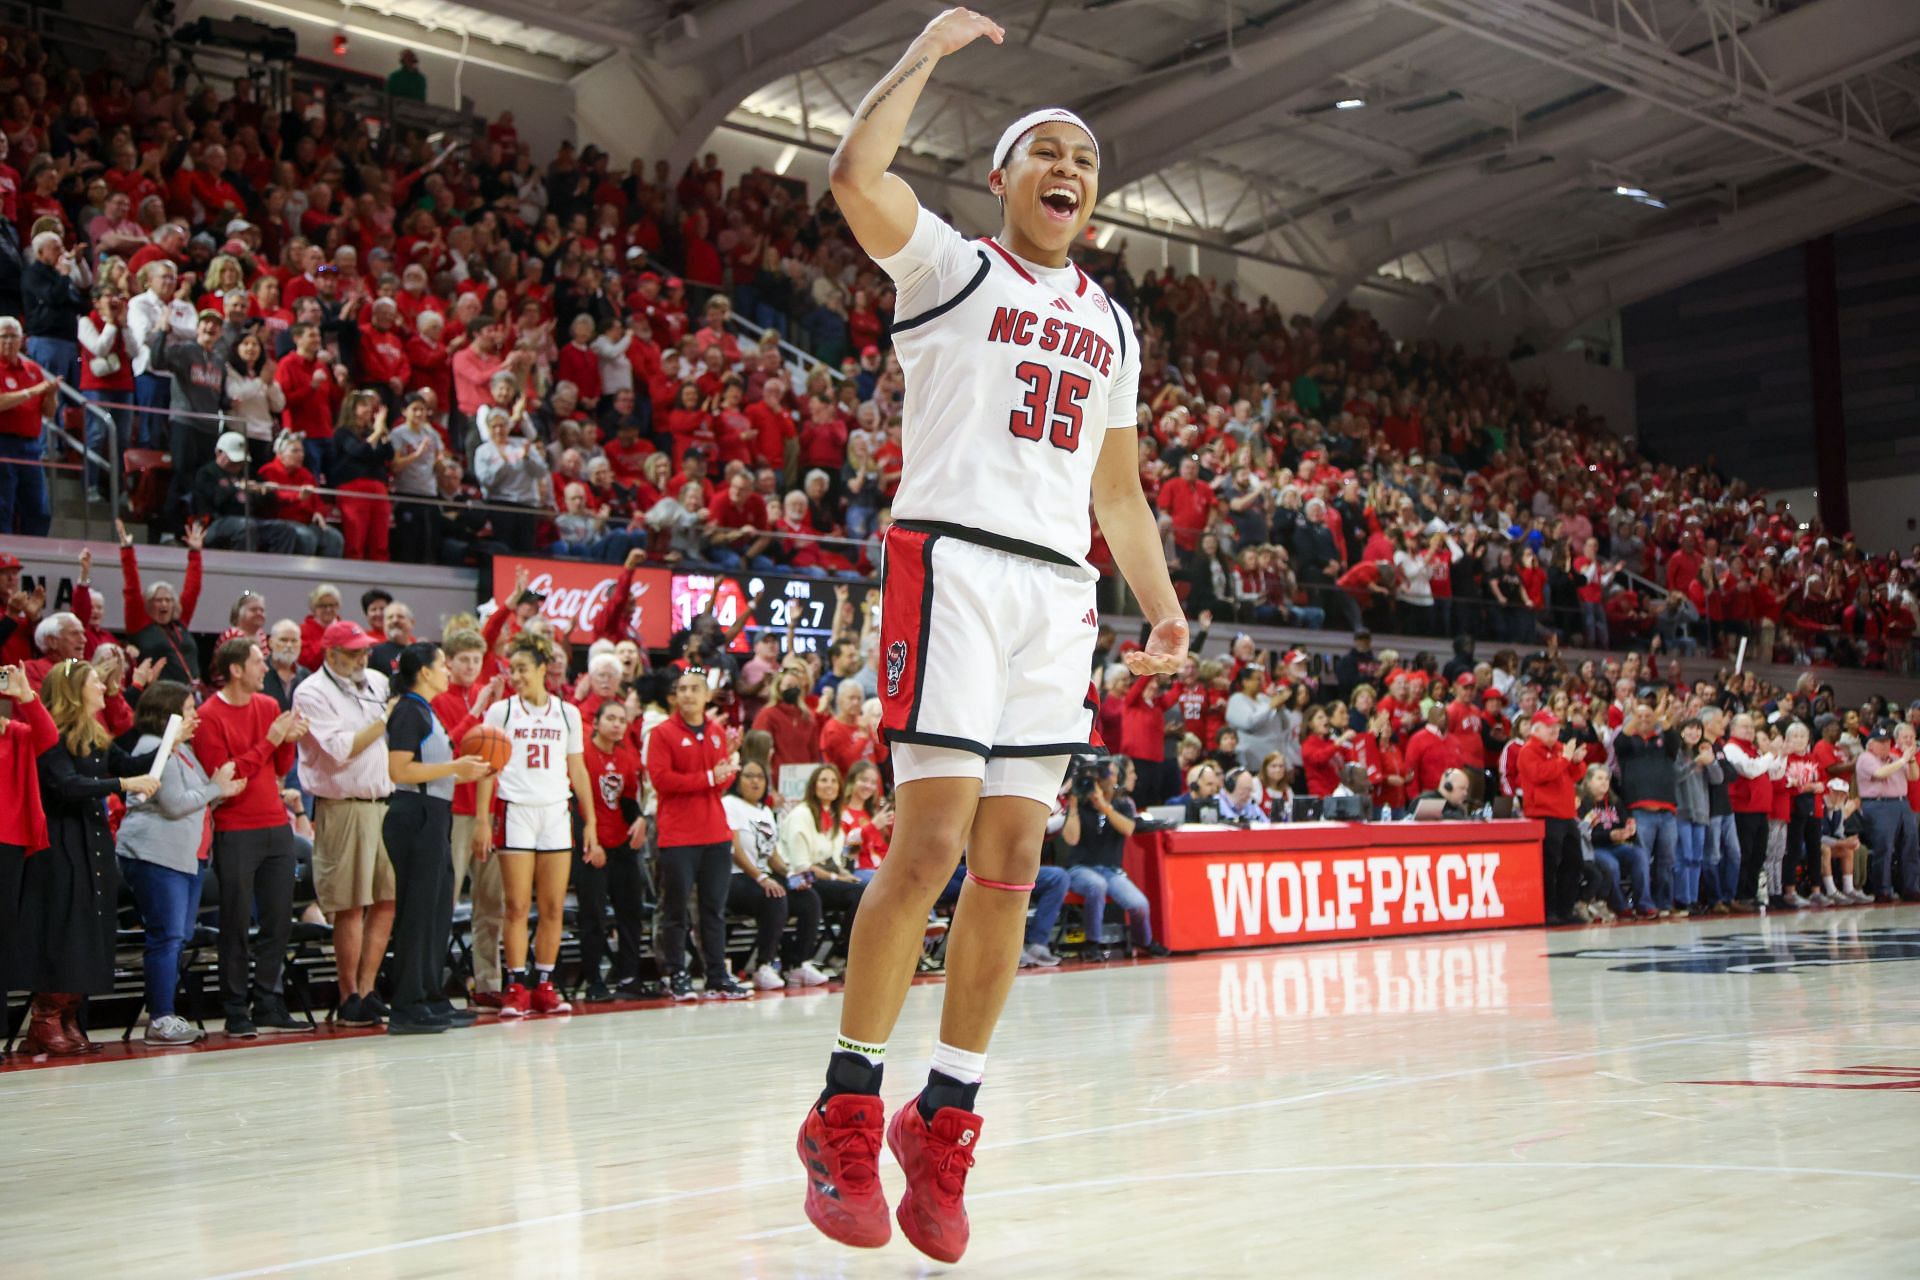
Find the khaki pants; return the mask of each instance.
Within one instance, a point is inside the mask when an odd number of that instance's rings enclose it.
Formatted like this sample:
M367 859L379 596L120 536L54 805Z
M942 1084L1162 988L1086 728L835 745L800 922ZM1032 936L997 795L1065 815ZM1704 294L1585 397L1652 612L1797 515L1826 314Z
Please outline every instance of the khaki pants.
M476 816L455 814L452 828L452 861L455 904L459 901L462 886L471 872L472 907L470 941L476 989L488 993L502 990L501 950L504 897L498 853L478 865L471 862L471 837Z
M396 895L393 868L384 846L383 827L387 806L385 801L316 798L314 815L313 868L318 906L330 920L341 912L394 900Z

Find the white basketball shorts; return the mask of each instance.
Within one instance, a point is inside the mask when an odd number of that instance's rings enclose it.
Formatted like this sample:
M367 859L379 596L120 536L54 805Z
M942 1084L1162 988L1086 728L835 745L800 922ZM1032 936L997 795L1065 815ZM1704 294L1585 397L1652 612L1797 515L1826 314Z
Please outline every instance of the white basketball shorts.
M540 805L532 805L514 802L501 802L496 809L495 845L498 849L509 852L572 853L574 846L568 801Z
M1089 753L1097 708L1089 669L1097 630L1096 585L1079 566L1038 558L1055 554L970 529L908 522L892 526L885 536L880 680L885 740L911 749L893 752L896 783L922 776L982 776L984 794L1035 794L1039 772L1053 777L1043 802L1052 803L1070 755Z

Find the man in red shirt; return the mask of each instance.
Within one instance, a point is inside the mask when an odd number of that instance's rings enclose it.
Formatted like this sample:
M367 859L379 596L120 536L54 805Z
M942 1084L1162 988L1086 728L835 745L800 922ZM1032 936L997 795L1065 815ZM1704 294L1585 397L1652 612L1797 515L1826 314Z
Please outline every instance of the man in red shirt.
M300 322L289 330L295 348L277 363L275 377L286 398L283 419L286 429L304 437L307 467L324 483L327 477L326 465L330 458L334 418L345 395L332 363L322 355L320 327L310 322Z
M735 470L724 491L716 491L709 504L708 513L713 527L709 536L707 558L724 568L737 573L750 568L755 573L775 573L776 566L766 553L771 543L768 533L766 504L753 490L752 475L744 470Z
M1461 767L1467 771L1473 788L1473 798L1477 804L1485 793L1485 775L1486 759L1483 733L1486 727L1484 712L1475 697L1475 683L1472 673L1463 673L1454 682L1453 699L1446 708L1448 737L1460 759Z
M782 470L787 466L789 446L797 447L798 433L794 415L786 402L788 388L784 380L776 377L768 379L763 387L761 400L747 407L745 413L757 433L756 460Z
M370 323L360 330L358 348L361 384L379 392L391 415L398 417L399 397L408 388L411 372L406 336L397 328L398 306L390 297L375 298L371 308Z
M661 923L657 956L668 976L670 996L678 1002L696 999L685 965L690 897L697 883L700 897L700 932L708 998L743 999L751 995L731 977L725 949L725 905L732 866L732 836L721 798L740 767L724 729L705 716L711 693L705 672L689 668L674 684L674 713L648 736L644 765L659 799L657 812Z
M857 680L843 679L833 689L833 714L822 722L820 728L820 753L826 762L835 766L844 777L857 761L871 758L873 744L871 737L861 729L859 721L866 693Z
M1551 712L1542 710L1531 717L1527 741L1518 749L1515 767L1525 816L1544 822L1542 857L1547 919L1549 924L1570 923L1580 891L1583 857L1576 815L1576 786L1585 773L1584 749L1578 740L1559 742L1560 721Z
M647 820L642 811L641 756L627 741L630 716L624 703L616 699L602 702L593 720L593 731L582 752L594 801L593 821L605 856L601 866L592 866L576 851L571 883L579 899L580 936L588 1002L601 1003L616 998L601 975L601 961L607 950L605 919L609 896L614 909L619 945L611 976L628 998L659 994L639 989L640 941L646 935L639 850L643 846Z
M1216 491L1199 479L1199 461L1196 455L1190 454L1180 460L1178 475L1165 481L1159 488L1156 505L1172 522L1175 544L1181 551L1191 551L1196 548L1217 499Z
M56 409L57 389L53 377L21 353L24 339L20 321L12 317L0 317L0 536L46 537L51 525L50 500L39 456L42 418Z
M289 1016L281 990L281 970L290 935L296 852L280 781L294 765L296 744L307 732L306 720L263 692L268 663L258 643L247 637L234 637L218 646L211 666L220 691L202 704L193 749L209 774L232 762L235 779L246 784L244 791L215 808L212 862L220 890L219 972L228 1038L253 1038L260 1033L308 1030ZM251 945L247 933L256 913L261 937Z
M1405 747L1405 763L1410 780L1409 786L1414 792L1437 791L1442 777L1448 769L1463 767L1452 738L1448 732L1448 716L1446 708L1436 705L1428 710L1426 727L1410 736Z

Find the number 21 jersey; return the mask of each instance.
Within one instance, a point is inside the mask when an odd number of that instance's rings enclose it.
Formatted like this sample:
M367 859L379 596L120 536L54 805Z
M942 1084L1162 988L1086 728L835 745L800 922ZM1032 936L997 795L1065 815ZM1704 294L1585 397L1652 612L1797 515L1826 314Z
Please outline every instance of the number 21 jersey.
M878 264L898 285L893 337L905 377L902 478L892 508L897 521L951 526L988 535L984 540L1045 560L1069 562L1085 570L1090 541L1089 508L1093 473L1107 430L1135 426L1139 366L1138 344L1129 319L1076 264L1054 269L1019 258L991 238L971 242L923 207L907 245Z

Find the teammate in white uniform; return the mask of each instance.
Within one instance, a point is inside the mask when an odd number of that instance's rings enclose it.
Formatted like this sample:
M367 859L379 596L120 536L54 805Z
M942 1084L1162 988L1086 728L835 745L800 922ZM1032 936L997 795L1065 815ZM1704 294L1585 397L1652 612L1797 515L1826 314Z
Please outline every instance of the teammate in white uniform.
M572 1007L550 982L562 941L564 902L571 869L572 837L568 806L570 793L588 817L583 836L583 857L590 866L603 866L605 856L594 831L592 790L584 762L584 738L579 709L548 692L547 671L555 655L550 642L534 632L521 632L508 647L509 675L514 693L489 707L482 720L508 734L512 754L498 775L478 781L472 853L478 863L499 845L504 905L502 937L511 980L501 998L500 1017L513 1019L532 1013L567 1013ZM528 971L528 916L537 894L540 919L533 947L534 967Z
M832 1239L867 1248L886 1243L891 1229L877 1174L883 1055L920 955L926 917L965 850L969 868L949 937L942 1027L925 1090L892 1118L885 1137L908 1178L897 1216L908 1240L936 1260L957 1261L968 1241L962 1193L980 1129L973 1107L989 1042L1016 969L1045 826L1072 754L1087 749L1094 716L1089 677L1097 620L1093 573L1087 566L1090 502L1116 563L1154 626L1145 650L1126 658L1136 675L1177 671L1186 654L1187 631L1138 474L1136 417L1139 348L1129 320L1067 257L1098 201L1099 147L1083 121L1057 108L1015 120L996 145L988 187L1002 201L1004 224L994 236L971 242L920 205L907 183L888 171L915 105L937 62L983 36L999 44L1002 28L969 9L950 9L934 20L861 104L829 170L834 197L860 244L899 285L894 338L905 376L903 473L884 546L881 695L898 792L893 848L865 893L854 927L841 1023L823 1092L799 1133L808 1218Z

